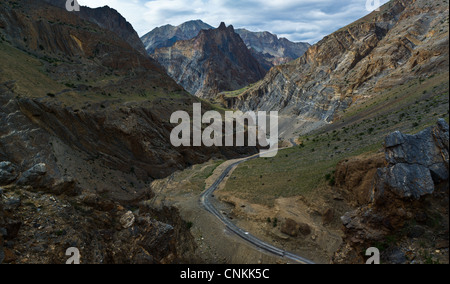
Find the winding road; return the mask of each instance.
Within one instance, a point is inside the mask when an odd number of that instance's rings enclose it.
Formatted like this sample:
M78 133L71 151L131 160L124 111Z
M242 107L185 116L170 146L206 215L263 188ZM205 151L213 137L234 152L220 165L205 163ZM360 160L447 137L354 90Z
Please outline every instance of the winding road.
M215 181L212 186L202 193L200 200L205 209L216 217L225 224L228 229L235 234L247 242L263 251L276 255L280 257L284 257L299 263L304 264L315 264L309 260L290 252L280 249L269 244L263 241L252 235L248 232L240 228L233 223L225 216L218 211L213 205L210 200L213 196L213 193L218 190L219 186L224 180L226 176L230 173L233 168L244 162L259 158L261 154L259 154L240 160L228 166L222 173ZM294 147L297 144L293 143Z

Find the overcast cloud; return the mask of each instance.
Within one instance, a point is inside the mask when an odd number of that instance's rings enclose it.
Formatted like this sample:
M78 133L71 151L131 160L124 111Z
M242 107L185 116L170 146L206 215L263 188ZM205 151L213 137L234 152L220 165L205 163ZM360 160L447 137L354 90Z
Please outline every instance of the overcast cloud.
M186 21L199 19L217 28L222 21L228 25L232 24L236 28L245 28L252 31L268 31L281 37L285 37L292 41L302 41L314 44L325 36L354 21L369 13L366 8L366 0L247 0L243 1L229 0L77 0L82 5L93 7L99 7L107 5L119 11L133 26L137 32L141 36L155 28L167 24L178 25ZM381 5L389 0L380 0Z

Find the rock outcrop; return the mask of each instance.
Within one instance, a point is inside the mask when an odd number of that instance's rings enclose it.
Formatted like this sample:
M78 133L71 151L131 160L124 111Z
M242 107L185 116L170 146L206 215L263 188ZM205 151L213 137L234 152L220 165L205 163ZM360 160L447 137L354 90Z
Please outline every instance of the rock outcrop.
M251 54L242 40L239 35L235 33L233 26L226 27L223 22L219 28L210 30L203 30L194 38L190 40L177 42L171 47L157 49L152 57L165 67L169 75L189 92L197 97L206 98L215 98L219 92L235 90L242 88L263 78L265 71L258 62Z
M449 125L441 118L436 126L428 128L415 135L406 135L396 131L385 138L385 167L380 168L375 172L371 171L373 176L370 199L363 205L360 199L356 201L361 206L354 211L346 213L341 219L345 228L346 238L346 244L337 254L336 262L352 259L350 263L361 257L367 248L383 241L386 237L403 231L407 231L407 237L418 237L424 234L424 228L415 226L407 227L412 219L413 224L427 223L427 216L448 214L449 150ZM441 200L447 203L446 212L434 212L441 209L440 205ZM448 222L443 224L443 231L448 230ZM346 256L342 257L343 250ZM347 194L347 198L353 198Z
M433 193L435 185L448 180L449 168L449 139L448 135L449 131L448 124L443 120L439 120L437 127L427 129L416 135L406 135L399 132L393 133L387 137L385 143L387 167L378 170L376 177L375 191L372 199L379 200L389 190L400 198L412 198L419 199L423 196Z
M227 107L239 109L243 111L252 110L279 111L281 115L296 117L304 122L297 125L286 125L287 128L297 127L301 131L310 130L309 126L316 128L335 121L337 113L346 109L351 105L361 103L366 99L377 96L379 92L420 77L426 77L448 69L448 3L442 0L432 2L424 0L409 1L405 0L393 0L381 7L380 12L375 12L331 34L313 46L300 58L288 64L272 68L265 78L238 96L227 98Z

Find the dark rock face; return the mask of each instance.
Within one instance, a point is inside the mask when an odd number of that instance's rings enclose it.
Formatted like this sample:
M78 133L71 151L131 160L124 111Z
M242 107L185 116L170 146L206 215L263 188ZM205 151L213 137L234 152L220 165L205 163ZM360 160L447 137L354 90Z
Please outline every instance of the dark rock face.
M226 27L223 22L218 29L200 31L199 35L191 40L183 41L179 41L169 48L163 48L156 50L152 57L165 67L169 75L189 92L197 97L206 98L215 98L220 92L240 89L263 78L265 71L254 57L250 53L245 44L232 26Z
M429 128L416 135L406 135L399 132L393 133L386 138L385 143L387 167L378 170L376 178L376 183L374 195L375 200L380 200L387 189L401 198L411 198L420 199L421 196L433 193L436 184L448 180L449 167L448 138L449 128L448 124L443 120L439 120L436 127Z

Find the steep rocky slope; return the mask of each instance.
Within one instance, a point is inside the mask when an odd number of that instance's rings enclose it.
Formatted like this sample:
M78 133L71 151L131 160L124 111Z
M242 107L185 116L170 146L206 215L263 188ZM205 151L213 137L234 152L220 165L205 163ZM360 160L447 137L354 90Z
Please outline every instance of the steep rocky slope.
M135 210L141 200L151 196L147 186L153 179L167 176L177 170L217 157L231 157L257 150L230 148L176 148L171 146L170 133L174 126L169 119L173 111L184 110L192 113L192 104L199 101L174 82L154 60L143 54L128 41L133 35L118 35L123 18L111 19L119 22L103 27L94 20L88 20L77 14L39 0L0 1L0 183L4 205L0 208L0 256L8 254L8 260L20 263L59 262L66 248L77 244L84 249L85 262L140 262L153 263L181 261L174 249L184 244L182 238L189 236L189 232L181 233L185 228L177 213L168 208L164 219L150 208L135 214L136 226L121 228L115 227L125 213ZM116 13L105 8L95 11L112 16ZM92 228L106 230L104 236L94 234ZM41 234L37 240L32 237L39 229ZM60 232L76 231L75 235L53 232ZM203 104L204 110L212 109L207 104ZM54 218L56 223L48 222L49 218ZM165 221L155 223L151 218ZM116 237L120 241L110 245ZM96 250L103 256L95 255Z
M169 75L178 83L184 87L190 93L202 98L215 98L219 92L239 89L247 85L255 82L259 80L264 76L265 72L259 63L253 57L240 37L235 32L233 26L226 27L223 22L217 29L209 30L202 30L197 37L186 41L178 41L172 47L157 49L152 57L165 67Z
M178 26L167 25L160 27L158 27L148 33L140 38L145 46L145 48L149 54L153 54L157 48L170 47L174 45L177 41L184 40L189 40L197 36L202 29L206 30L213 29L213 27L205 23L200 20L194 21L189 21L182 24Z
M336 120L341 112L353 104L359 104L385 90L418 77L424 78L448 69L448 4L445 0L433 1L416 0L412 1L393 0L383 6L379 12L375 12L360 20L326 37L307 51L305 55L291 63L273 68L265 78L238 96L225 98L227 106L243 110L255 109L268 110L278 110L282 115L286 115L292 123L287 123L282 128L298 129L302 132L306 132Z
M279 38L275 35L268 32L252 32L245 29L236 29L236 33L238 33L251 51L253 55L267 71L271 68L275 66L287 63L302 56L311 45L307 43L299 42L292 42L285 38Z

